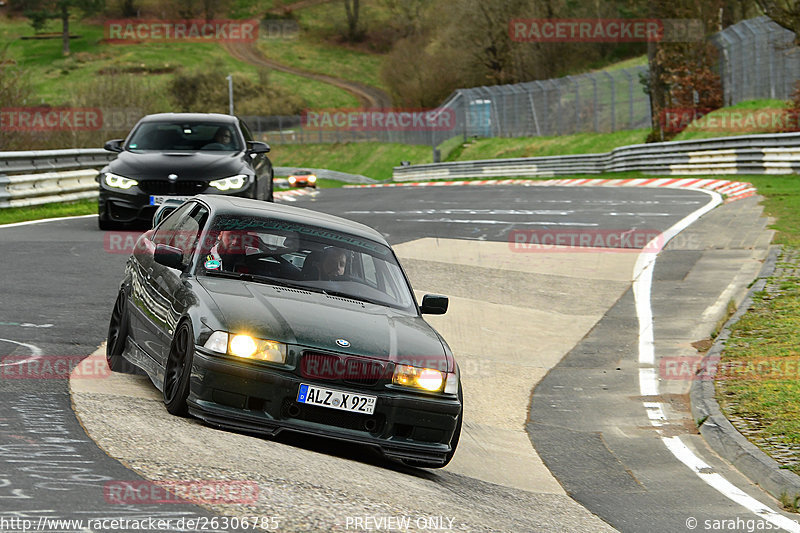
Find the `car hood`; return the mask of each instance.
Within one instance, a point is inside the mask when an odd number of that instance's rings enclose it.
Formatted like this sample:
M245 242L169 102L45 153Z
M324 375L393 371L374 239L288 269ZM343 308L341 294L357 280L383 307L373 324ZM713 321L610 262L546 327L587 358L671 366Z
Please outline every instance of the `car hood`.
M219 325L207 324L213 328L227 329L232 332L247 332L255 336L315 349L435 368L453 370L453 361L435 330L419 316L391 308L312 292L235 280L202 277L198 280L214 301L221 315ZM336 344L338 338L349 342L348 348Z
M179 180L196 180L213 179L246 173L247 167L244 153L216 152L194 152L186 151L164 152L143 152L139 153L124 151L106 167L106 171L135 179L166 179L169 174L176 174Z

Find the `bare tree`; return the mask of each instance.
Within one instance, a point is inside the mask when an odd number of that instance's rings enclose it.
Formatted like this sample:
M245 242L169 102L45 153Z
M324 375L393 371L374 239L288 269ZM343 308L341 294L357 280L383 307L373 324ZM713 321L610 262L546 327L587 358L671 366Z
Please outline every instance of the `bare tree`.
M69 23L71 12L77 9L85 13L95 13L101 11L105 5L105 0L29 0L26 7L25 14L30 19L33 26L37 31L42 29L48 19L60 19L62 24L62 51L64 55L69 55L70 51L69 42Z
M344 3L347 21L347 39L350 41L357 41L361 36L359 28L360 0L343 0Z

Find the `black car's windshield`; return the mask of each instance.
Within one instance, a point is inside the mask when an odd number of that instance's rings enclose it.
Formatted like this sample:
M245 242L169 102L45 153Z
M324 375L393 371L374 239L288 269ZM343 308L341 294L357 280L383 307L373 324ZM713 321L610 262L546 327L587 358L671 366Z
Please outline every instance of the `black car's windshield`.
M293 287L411 311L415 308L411 291L391 250L381 243L325 228L268 218L221 215L212 220L197 268L197 275L218 275Z
M164 122L144 122L137 127L127 145L127 149L135 152L140 151L241 151L243 147L234 127L230 124L211 122L195 122L189 123L166 121Z

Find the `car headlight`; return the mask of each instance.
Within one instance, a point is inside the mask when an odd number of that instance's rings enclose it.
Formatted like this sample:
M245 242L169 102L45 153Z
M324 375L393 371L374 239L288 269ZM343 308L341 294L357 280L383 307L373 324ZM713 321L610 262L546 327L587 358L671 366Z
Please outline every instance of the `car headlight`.
M283 364L286 360L287 348L285 344L275 341L255 338L246 334L231 334L221 331L215 331L205 343L204 347L215 352L242 358Z
M240 189L247 183L247 175L237 175L216 180L210 182L209 185L218 189L221 191Z
M421 368L415 367L408 365L396 365L392 379L392 384L408 387L415 388L431 392L440 392L445 384L445 377L443 373L435 369Z
M290 176L288 179L288 181L291 185L292 184L296 182L296 178L294 176Z
M317 177L313 175L312 175L308 177L308 181L311 183L315 183L317 179Z
M126 190L138 184L136 180L125 177L108 172L106 172L104 178L106 185L113 188L125 189Z

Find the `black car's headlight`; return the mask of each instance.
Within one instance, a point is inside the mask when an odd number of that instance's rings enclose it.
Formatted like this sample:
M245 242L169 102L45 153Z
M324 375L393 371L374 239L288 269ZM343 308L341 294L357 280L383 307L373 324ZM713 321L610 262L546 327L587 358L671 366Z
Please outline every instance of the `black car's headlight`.
M438 370L427 368L421 368L408 365L396 365L392 379L392 383L396 385L432 392L443 392L449 394L457 394L458 388L458 378L456 374L450 373L445 373Z
M114 188L122 189L126 190L138 184L137 180L132 179L109 172L104 173L104 181L107 186Z
M235 190L243 188L248 182L248 175L237 175L223 178L209 182L209 185L216 188L221 191Z
M205 348L221 354L225 354L246 359L284 364L288 353L286 344L275 341L255 338L246 334L232 334L221 331L215 331L204 344Z

